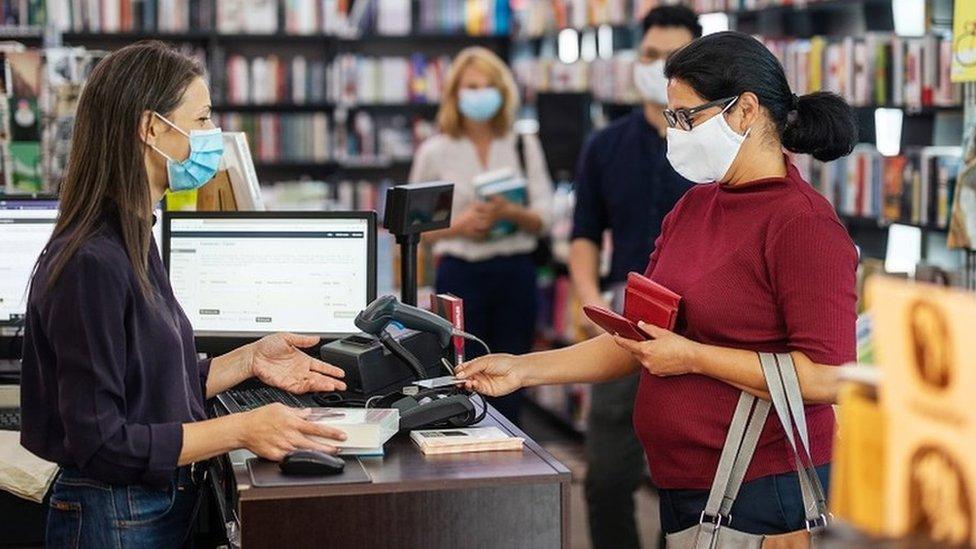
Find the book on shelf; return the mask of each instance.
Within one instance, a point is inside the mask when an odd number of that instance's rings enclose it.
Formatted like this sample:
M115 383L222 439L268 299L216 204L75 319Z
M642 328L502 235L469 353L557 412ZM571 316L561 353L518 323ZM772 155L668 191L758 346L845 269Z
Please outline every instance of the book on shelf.
M951 83L952 41L932 35L916 38L899 37L893 33L868 33L864 36L833 39L818 37L806 39L761 39L767 47L781 62L792 90L799 95L822 90L836 92L854 106L883 106L902 107L912 110L936 107L957 107L961 105L961 85ZM592 92L595 98L603 102L637 103L639 99L632 82L632 67L636 60L635 52L628 50L618 51L610 58L561 64L553 54L537 55L530 43L515 46L512 63L513 71L527 101L531 102L537 92Z
M511 26L511 9L507 0L420 0L418 7L419 33L443 35L454 34L466 34L472 36L504 36L509 34Z
M912 110L927 107L953 107L961 104L961 86L951 82L952 44L951 40L933 35L915 38L902 37L892 33L871 32L859 37L794 39L764 38L763 42L781 61L791 87L796 94L801 95L820 90L833 91L855 106L902 106Z
M521 450L525 439L506 434L497 427L490 427L476 427L452 429L428 430L413 430L409 436L425 455L432 455L492 451L502 451Z
M113 33L180 33L209 30L213 28L215 2L211 1L184 0L46 0L48 25L59 32ZM218 12L221 1L217 0Z
M233 54L226 57L220 90L219 100L228 105L261 105L290 104L297 105L325 103L326 99L326 80L327 66L324 61L309 59L301 54L287 59L276 55L249 57Z
M329 66L326 78L329 101L349 105L383 103L391 104L412 103L436 103L440 100L447 71L450 65L450 56L429 57L418 53L408 57L402 56L371 57L352 54L339 54Z
M606 24L613 25L625 25L640 19L650 6L648 2L628 0L556 0L548 2L519 2L513 16L518 37L533 37L555 32L568 27L579 29Z
M961 149L957 147L925 147L906 149L901 155L884 157L872 145L860 144L849 156L827 163L818 162L805 155L792 157L798 168L807 180L844 216L877 219L881 224L902 223L945 229L949 227L953 198L961 164Z
M40 29L44 26L47 20L47 8L45 0L2 0L0 3L0 28L19 28L31 27Z
M238 113L230 112L215 114L213 119L224 131L244 131L249 137L255 159L260 163L300 162L321 164L331 161L337 162L342 166L375 167L379 168L390 167L396 162L405 162L411 159L418 145L433 132L433 122L418 115L410 117L401 114L377 115L361 110L350 114L337 111L332 118L324 112L306 113Z

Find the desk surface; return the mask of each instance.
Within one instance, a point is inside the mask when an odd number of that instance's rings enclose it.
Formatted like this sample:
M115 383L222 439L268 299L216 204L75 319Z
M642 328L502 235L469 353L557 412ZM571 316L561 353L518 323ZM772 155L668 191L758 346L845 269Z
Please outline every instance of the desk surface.
M358 457L373 480L367 484L290 486L286 487L253 487L246 466L235 466L235 476L241 502L266 499L332 496L490 487L518 484L567 483L572 479L570 471L494 409L490 409L486 419L476 426L496 426L505 432L526 439L522 451L501 451L425 456L410 439L408 433L400 433L387 443L384 457Z

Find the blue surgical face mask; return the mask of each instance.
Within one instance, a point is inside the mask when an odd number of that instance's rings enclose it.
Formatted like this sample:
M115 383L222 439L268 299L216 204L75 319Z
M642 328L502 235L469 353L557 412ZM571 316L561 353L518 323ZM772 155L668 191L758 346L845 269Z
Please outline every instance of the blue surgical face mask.
M459 101L458 108L463 115L471 120L481 122L486 121L494 117L502 106L503 100L501 92L496 87L488 87L477 89L462 89L459 93Z
M188 134L163 116L154 112L153 114L188 138L190 147L189 157L182 161L177 161L154 146L151 147L167 160L168 187L173 191L182 191L198 189L212 179L217 172L223 152L223 141L221 129L217 128L206 130L191 130Z

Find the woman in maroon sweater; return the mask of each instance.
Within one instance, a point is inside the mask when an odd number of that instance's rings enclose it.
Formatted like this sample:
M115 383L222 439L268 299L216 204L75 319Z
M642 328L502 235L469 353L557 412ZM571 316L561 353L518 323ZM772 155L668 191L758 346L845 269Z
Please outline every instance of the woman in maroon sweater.
M635 429L647 452L651 474L661 493L661 519L665 532L675 532L698 523L741 389L767 399L766 385L756 352L791 352L797 365L810 432L811 453L825 486L831 457L834 417L830 405L836 394L836 366L855 360L856 250L830 204L803 180L782 150L807 153L824 162L848 154L857 140L857 126L851 109L839 96L820 92L798 97L791 92L780 63L762 44L745 34L726 31L698 39L670 57L665 71L669 79L668 158L683 177L701 184L687 193L665 220L645 275L683 296L675 333L644 324L642 328L655 339L638 343L607 334L565 349L523 356L491 355L461 366L459 375L475 390L491 395L504 394L526 385L606 381L640 369L642 376L634 413ZM733 510L733 528L757 534L777 534L804 528L804 514L795 467L782 428L770 417Z

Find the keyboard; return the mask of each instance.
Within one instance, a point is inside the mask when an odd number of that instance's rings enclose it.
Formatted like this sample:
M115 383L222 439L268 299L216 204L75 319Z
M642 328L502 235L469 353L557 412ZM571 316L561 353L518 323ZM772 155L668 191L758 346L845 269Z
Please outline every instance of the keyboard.
M258 387L234 388L230 389L225 393L239 409L234 411L249 411L273 403L281 403L291 407L301 408L334 406L341 399L335 394L314 394L296 395L277 388L262 385Z
M19 431L21 426L21 412L19 408L0 408L0 430L5 431Z

